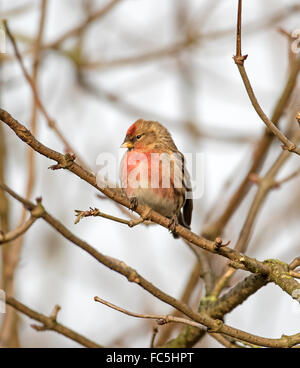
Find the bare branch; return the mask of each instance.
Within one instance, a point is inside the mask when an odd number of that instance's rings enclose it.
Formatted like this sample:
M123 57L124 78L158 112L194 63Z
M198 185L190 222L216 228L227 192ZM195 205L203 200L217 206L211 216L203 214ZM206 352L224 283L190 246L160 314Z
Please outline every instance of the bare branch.
M14 230L6 234L0 231L0 245L14 240L16 239L25 233L31 226L36 220L38 218L32 217L30 217L25 223Z
M193 244L213 253L221 255L237 263L241 263L249 271L255 273L268 274L271 279L291 295L294 288L298 289L298 284L293 280L286 280L278 279L273 272L273 263L260 262L253 258L241 254L226 246L220 247L216 247L216 243L208 240L199 236L180 225L176 225L176 233ZM65 164L65 156L45 146L35 139L29 131L21 124L14 119L4 110L0 108L0 119L13 129L20 139L25 142L35 150L45 156L55 161L59 164ZM73 161L65 169L69 170L99 190L113 200L132 210L132 203L126 198L120 195L112 188L105 187L101 188L97 186L96 179L92 173L88 172ZM149 215L150 220L168 229L170 223L169 219L152 210ZM147 207L138 204L135 211L141 215L145 214ZM13 193L9 188L1 185L2 188Z
M151 337L150 348L154 348L155 339L158 333L158 329L156 325L154 328L153 326L153 332Z
M56 40L48 44L43 46L43 49L53 48L57 48L67 39L78 35L91 24L95 21L100 19L109 13L121 0L112 0L102 8L99 9L93 13L88 16L85 20L75 27L69 30L62 35Z
M40 99L34 79L30 76L25 67L21 54L18 49L16 42L10 30L6 21L4 21L4 25L8 36L13 46L16 56L21 68L24 75L32 91L36 104L39 108L42 113L45 117L48 123L48 126L53 130L64 145L67 151L75 154L78 160L83 167L88 167L80 157L76 150L71 146L57 126L54 120L50 116L47 111Z
M148 207L145 211L140 217L140 218L133 220L127 220L116 217L99 211L99 209L95 208L90 208L90 210L84 211L79 210L75 210L76 217L75 222L75 224L79 223L82 218L91 216L94 217L101 217L117 222L128 225L129 227L133 227L144 222L148 220L151 211L152 210Z
M300 155L300 148L296 146L296 144L289 140L276 126L267 116L262 109L255 95L247 74L244 66L244 62L248 55L242 57L241 50L241 22L242 4L242 0L239 0L238 13L237 39L237 47L236 54L233 58L238 68L243 81L247 92L251 102L255 110L261 119L277 138L284 144L282 148L289 151Z
M42 323L42 326L38 326L34 325L34 329L39 330L37 331L51 330L55 331L86 347L93 348L101 348L104 347L92 341L81 335L61 324L56 321L57 314L60 307L57 305L52 313L49 317L37 312L18 301L14 298L10 296L6 296L6 303L14 308L20 312L37 321Z
M67 239L87 252L101 263L126 277L128 281L133 282L139 285L156 297L177 309L198 324L204 325L208 328L208 332L222 333L227 335L247 342L253 344L270 347L290 347L300 343L300 333L287 337L285 336L279 339L270 339L254 335L240 330L224 324L221 320L213 319L205 312L198 313L193 311L188 305L163 292L141 276L137 271L128 266L123 262L104 255L70 232L64 225L54 218L45 210L41 217ZM246 263L250 268L254 261L256 269L259 269L260 263L263 267L261 272L267 272L269 280L274 282L291 295L295 297L293 292L300 289L299 284L293 279L281 277L286 274L289 266L280 261L269 260L264 262L269 266L265 266L259 262L242 255L239 262ZM29 210L35 208L34 204L18 195L4 184L0 184L0 187L6 191L22 203L26 205ZM223 246L222 251L227 248Z
M300 266L300 257L296 257L289 265L289 269L292 270L293 270L299 266Z
M171 315L155 315L143 314L132 312L129 311L123 308L117 306L96 296L94 298L95 302L99 302L107 306L120 312L133 317L147 319L151 319L156 320L157 324L159 325L163 325L172 322L180 323L188 325L199 328L200 328L204 327L202 325L193 321L183 318L178 317Z
M266 128L261 138L255 147L252 157L253 157L253 161L247 173L230 199L225 209L218 219L206 226L202 232L202 235L210 239L215 239L216 236L221 235L223 230L231 217L238 208L242 201L245 197L251 187L249 179L251 175L259 170L263 163L274 137L270 132L268 128ZM293 64L289 73L289 76L282 92L276 104L272 114L271 120L277 125L284 113L286 107L295 88L297 79L300 69L300 58L297 58Z

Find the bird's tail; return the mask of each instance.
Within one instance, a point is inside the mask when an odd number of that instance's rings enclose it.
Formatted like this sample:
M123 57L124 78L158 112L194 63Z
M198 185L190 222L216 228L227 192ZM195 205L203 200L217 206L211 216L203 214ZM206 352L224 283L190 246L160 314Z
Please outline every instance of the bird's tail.
M178 224L179 224L188 229L189 230L190 230L190 226L187 225L184 220L182 213L180 212L178 216ZM177 231L173 231L172 234L175 239L177 239L181 237L175 232Z

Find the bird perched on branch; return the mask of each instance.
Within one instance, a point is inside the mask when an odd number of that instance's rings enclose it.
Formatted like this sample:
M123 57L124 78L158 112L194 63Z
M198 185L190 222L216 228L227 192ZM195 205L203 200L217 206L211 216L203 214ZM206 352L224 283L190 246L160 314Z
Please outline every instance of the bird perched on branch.
M139 119L128 128L122 147L128 149L124 155L121 163L120 172L121 186L131 202L134 209L138 203L149 207L164 216L170 218L170 224L169 228L176 239L178 236L175 231L177 223L190 229L193 206L192 191L189 174L186 168L183 154L179 152L168 130L158 122Z

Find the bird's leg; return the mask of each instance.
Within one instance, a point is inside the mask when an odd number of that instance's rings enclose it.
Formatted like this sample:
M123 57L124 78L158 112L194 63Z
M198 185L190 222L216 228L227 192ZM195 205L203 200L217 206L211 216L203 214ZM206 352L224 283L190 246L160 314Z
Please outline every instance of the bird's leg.
M142 213L138 219L129 221L128 225L129 227L133 227L148 220L150 216L151 210L151 208L147 206L144 212Z
M168 226L168 228L175 236L176 234L176 226L179 224L177 215L175 213L170 220L170 222Z
M130 204L131 204L130 208L133 210L137 210L136 209L138 205L138 202L137 197L131 197L130 200Z

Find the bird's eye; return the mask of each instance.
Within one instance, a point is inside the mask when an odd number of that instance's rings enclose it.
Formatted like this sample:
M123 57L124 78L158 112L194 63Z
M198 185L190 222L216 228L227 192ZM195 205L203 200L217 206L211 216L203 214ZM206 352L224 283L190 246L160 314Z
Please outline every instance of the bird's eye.
M141 138L142 137L141 133L140 135L137 135L136 138L137 140Z

